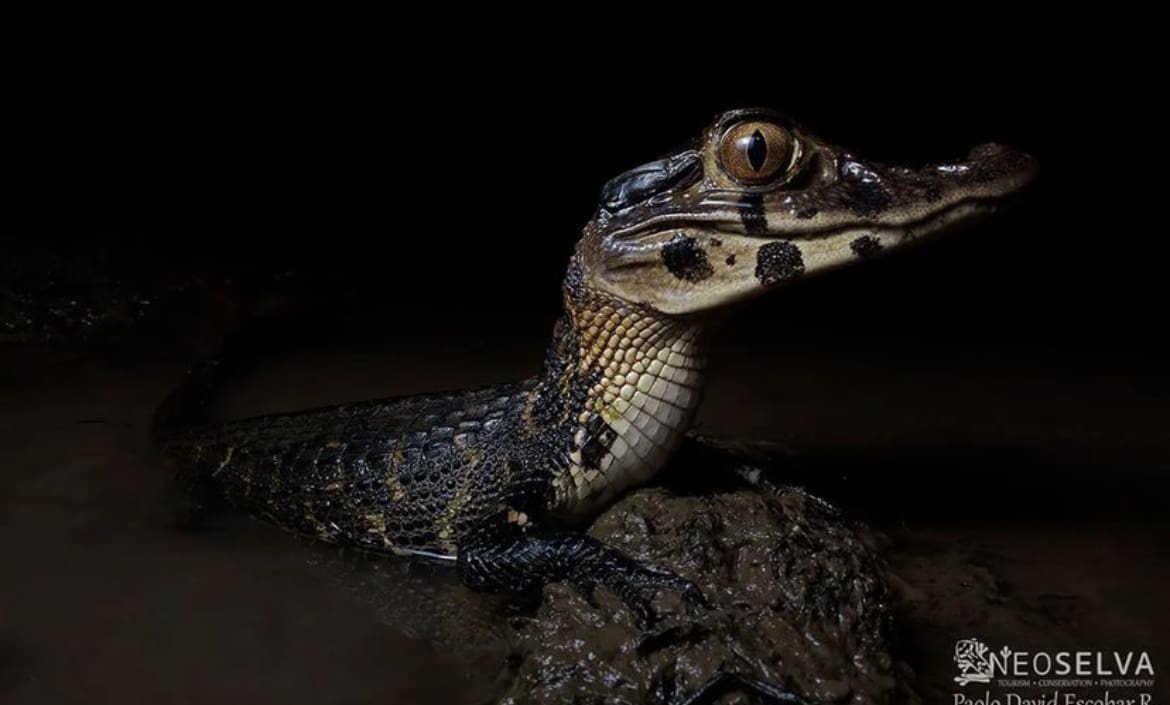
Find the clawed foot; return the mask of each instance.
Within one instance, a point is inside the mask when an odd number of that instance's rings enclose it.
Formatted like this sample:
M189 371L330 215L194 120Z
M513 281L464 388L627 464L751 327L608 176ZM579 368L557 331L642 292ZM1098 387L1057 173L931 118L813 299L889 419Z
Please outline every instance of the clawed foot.
M554 535L526 535L510 539L468 544L460 550L457 567L465 584L477 589L517 592L530 592L552 582L567 581L591 599L596 588L605 588L616 594L635 614L640 624L647 625L653 622L655 615L651 605L655 594L661 590L677 592L688 602L704 606L710 605L695 583L663 569L644 566L621 552L583 534L563 533Z
M712 606L696 583L669 571L640 565L632 561L624 560L618 564L607 566L608 570L595 581L581 587L606 587L616 594L634 614L640 627L645 628L653 624L657 616L652 605L654 598L659 591L670 591L678 593L686 602L705 608Z

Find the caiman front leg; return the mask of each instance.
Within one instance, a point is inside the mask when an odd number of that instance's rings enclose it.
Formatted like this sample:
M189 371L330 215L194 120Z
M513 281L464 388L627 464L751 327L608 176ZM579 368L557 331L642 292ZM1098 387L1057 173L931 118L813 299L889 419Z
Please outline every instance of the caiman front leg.
M655 618L650 603L658 590L676 591L690 602L705 606L709 604L696 584L669 571L641 564L598 540L584 534L567 532L532 534L516 532L490 532L460 548L457 565L462 580L473 589L514 593L533 592L550 583L568 582L590 599L597 588L606 588L616 594L635 614L640 624L648 626Z

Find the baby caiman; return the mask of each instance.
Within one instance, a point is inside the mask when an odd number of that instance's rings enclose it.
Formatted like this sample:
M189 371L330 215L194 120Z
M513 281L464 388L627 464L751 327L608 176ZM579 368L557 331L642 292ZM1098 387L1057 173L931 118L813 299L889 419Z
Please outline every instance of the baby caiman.
M864 260L984 217L1033 178L1036 164L1028 155L991 143L976 148L962 161L911 169L868 161L818 138L786 117L768 110L748 109L722 113L691 147L623 173L603 186L598 206L571 256L563 285L563 307L541 374L518 383L473 390L366 401L211 425L175 427L181 413L162 414L160 446L184 483L209 482L238 508L295 532L371 551L422 555L452 560L465 584L478 589L528 591L554 581L568 581L583 590L608 587L645 619L654 590L669 589L703 600L691 581L633 560L596 540L567 528L571 522L599 511L625 489L647 482L680 449L701 399L712 314L807 276ZM182 384L165 409L187 394Z

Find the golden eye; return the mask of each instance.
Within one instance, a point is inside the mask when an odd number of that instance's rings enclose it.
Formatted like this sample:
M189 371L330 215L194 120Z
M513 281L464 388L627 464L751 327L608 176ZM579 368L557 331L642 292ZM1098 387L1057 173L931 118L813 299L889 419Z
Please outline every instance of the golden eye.
M724 171L735 180L745 184L758 184L772 179L790 166L795 146L792 136L782 127L771 122L747 121L732 126L724 133L719 148L720 163Z

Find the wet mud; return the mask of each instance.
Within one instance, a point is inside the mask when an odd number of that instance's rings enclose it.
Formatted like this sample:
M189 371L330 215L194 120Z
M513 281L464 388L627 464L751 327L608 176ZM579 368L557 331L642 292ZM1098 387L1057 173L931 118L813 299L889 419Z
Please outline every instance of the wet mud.
M831 515L799 491L768 495L753 491L724 492L705 496L676 496L663 489L645 489L624 498L595 522L589 532L646 563L664 567L696 581L712 604L709 608L690 606L671 594L658 597L660 620L644 631L615 597L599 593L593 601L562 585L547 587L538 614L519 631L514 648L518 672L503 702L517 705L552 702L599 702L659 703L682 702L723 675L769 683L810 702L886 703L906 701L910 694L901 680L891 638L895 600L879 551L880 537L866 527ZM746 689L730 685L724 689L744 697Z

